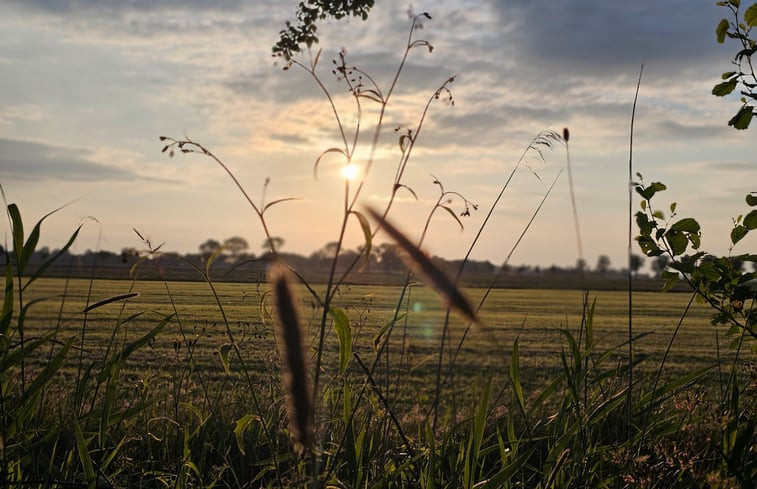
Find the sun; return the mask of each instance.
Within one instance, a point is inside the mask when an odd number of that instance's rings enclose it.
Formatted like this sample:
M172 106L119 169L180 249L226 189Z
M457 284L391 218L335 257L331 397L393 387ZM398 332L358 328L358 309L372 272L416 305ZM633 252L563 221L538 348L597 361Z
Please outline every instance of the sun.
M341 172L342 176L347 180L351 181L355 180L358 176L360 171L359 167L354 163L350 163L342 167Z

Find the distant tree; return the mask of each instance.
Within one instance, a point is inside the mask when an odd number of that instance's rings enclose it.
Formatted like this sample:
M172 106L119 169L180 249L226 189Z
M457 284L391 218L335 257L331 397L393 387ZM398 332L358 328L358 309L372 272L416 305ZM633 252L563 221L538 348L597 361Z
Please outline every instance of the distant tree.
M226 239L223 243L224 249L230 253L233 257L237 257L246 251L249 247L248 241L243 238L238 236L234 236Z
M264 250L271 251L271 252L278 251L282 248L285 242L283 238L276 236L272 236L262 242L261 248Z
M322 248L315 252L318 258L324 260L330 260L336 257L337 249L339 245L338 241L333 241L325 244Z
M371 247L370 255L366 264L365 269L370 270L372 265L378 263L380 256L380 250L375 247ZM360 244L357 248L357 253L361 256L365 254L365 245Z
M651 265L652 269L657 275L659 277L666 268L670 258L666 255L659 255L653 260Z
M596 271L602 274L607 273L610 269L611 263L610 259L607 255L601 254L603 255L599 255L596 266Z
M42 246L37 252L42 259L45 260L50 256L50 248L47 246Z
M580 272L584 272L585 271L587 267L587 263L585 259L581 258L580 258L578 259L577 259L575 267L576 271Z
M403 263L400 257L400 250L396 244L390 243L382 243L377 247L380 258L379 262L384 271L395 271L404 269Z
M630 268L633 274L636 275L643 265L645 261L644 257L636 254L631 254L630 259Z
M200 254L204 256L204 257L208 257L212 255L217 252L221 247L221 243L218 241L213 239L209 239L199 246Z
M133 247L126 247L122 249L120 257L122 263L128 263L130 260L138 258L139 254L137 249Z

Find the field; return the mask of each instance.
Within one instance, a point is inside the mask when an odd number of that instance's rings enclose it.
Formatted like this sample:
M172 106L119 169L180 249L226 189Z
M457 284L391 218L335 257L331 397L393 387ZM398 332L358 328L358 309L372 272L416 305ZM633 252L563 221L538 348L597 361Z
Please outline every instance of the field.
M164 318L171 317L164 329L142 348L133 352L123 368L136 383L150 379L178 392L189 388L191 396L221 396L250 379L261 392L279 389L282 376L278 343L270 316L271 307L267 284L215 283L212 291L208 283L142 281L41 279L25 294L25 301L45 299L33 305L25 321L27 338L39 337L58 326L57 341L62 342L73 337L76 350L62 370L63 379L74 378L74 369L83 363L104 363L107 355L148 333ZM471 327L453 314L442 360L444 382L441 401L454 411L475 401L490 376L496 389L506 389L513 343L518 337L522 380L527 395L562 371L561 354L566 348L565 330L579 338L584 296L579 290L494 290L490 293L480 315L484 325ZM375 380L385 388L386 397L398 414L427 409L433 398L445 312L437 295L420 284L410 288L399 309L402 319L397 322L387 347L376 367ZM633 294L635 347L639 374L656 373L670 338L690 298L689 294L644 292ZM399 300L400 286L344 286L334 304L345 311L351 323L353 350L368 364L376 358L376 333L393 318ZM665 364L663 378L672 378L721 363L729 353L726 337L709 323L709 308L694 303L684 319ZM589 301L596 301L593 317L593 328L597 351L617 347L627 341L628 295L622 291L597 291L589 294ZM327 332L323 373L326 385L339 387L339 343L334 331ZM310 327L311 365L316 351L317 308L304 287L300 291L303 317ZM85 314L81 311L97 301L131 292L139 296L98 307ZM352 360L347 371L355 384L364 383L365 375ZM619 366L626 362L627 347L619 347L612 355ZM473 303L478 303L484 289L469 289L465 291ZM35 362L40 369L49 358L45 352ZM239 347L239 358L229 347L233 344ZM229 360L227 373L222 358Z
M750 464L754 456L736 442L752 432L736 423L723 425L720 410L706 399L722 397L738 407L739 391L747 406L757 384L747 356L735 357L731 336L710 324L711 309L692 301L690 293L634 292L634 392L627 390L627 292L492 288L478 314L481 323L470 326L453 312L445 332L445 310L438 294L418 282L409 286L343 285L334 296L326 322L321 322L323 286L296 286L298 312L303 324L306 368L299 378L305 384L320 376L310 427L294 425L295 374L277 331L270 284L177 282L40 278L14 295L15 327L9 331L10 351L3 359L3 439L10 455L2 465L3 477L35 487L205 487L300 487L309 479L327 487L436 487L437 480L459 487L536 487L546 474L555 481L601 477L604 472L636 481L692 481L719 474L717 446L705 441L721 432L733 437L733 451ZM486 289L463 289L472 304L478 304ZM327 324L323 345L319 347L319 324ZM575 449L584 453L567 464L567 454ZM638 462L627 465L633 450L639 450ZM656 460L657 472L649 472L646 460ZM313 445L309 457L300 450L305 443ZM731 381L730 372L738 372L738 384Z
M268 284L214 283L218 303L207 283L99 280L91 283L87 280L41 279L26 294L25 300L46 299L32 307L26 320L26 336L39 337L59 323L58 341L76 336L75 343L88 360L102 359L111 343L126 344L149 332L162 318L173 315L166 328L145 347L134 352L126 367L138 378L151 373L171 374L186 369L189 349L198 372L215 382L226 378L219 351L234 341L241 349L243 361L260 382L279 378L277 343L269 315ZM565 347L564 329L578 336L583 306L583 292L576 290L514 290L494 289L482 309L483 327L471 327L455 363L456 393L475 395L489 375L505 386L513 343L518 337L524 385L537 385L561 370L560 353ZM421 285L411 288L399 310L406 315L395 328L383 363L390 362L389 375L405 372L404 390L393 387L403 404L431 396L445 314L438 296ZM689 294L644 292L633 294L634 334L643 336L635 342L635 354L644 359L639 368L641 372L656 371L669 340L690 298ZM399 286L344 286L334 304L347 313L352 328L353 347L365 360L374 357L374 338L381 327L391 320L399 299ZM727 340L721 339L718 347L717 330L709 324L709 308L695 303L687 314L663 370L667 376L679 375L718 363L718 355L728 355ZM595 341L600 349L620 345L627 339L627 293L615 291L590 292L589 301L597 300L593 317ZM339 344L333 330L326 341L328 364L323 370L327 379L336 375ZM453 315L446 350L456 350L468 325ZM82 310L90 303L129 292L138 292L138 296L96 308L85 316ZM301 291L303 316L311 326L320 320L311 313L317 311L303 286ZM477 304L484 289L467 289L466 294ZM230 357L229 368L232 373L241 370L240 360ZM617 351L619 363L624 362L625 348ZM311 352L315 351L315 331L311 331ZM358 377L362 375L353 363L352 370Z

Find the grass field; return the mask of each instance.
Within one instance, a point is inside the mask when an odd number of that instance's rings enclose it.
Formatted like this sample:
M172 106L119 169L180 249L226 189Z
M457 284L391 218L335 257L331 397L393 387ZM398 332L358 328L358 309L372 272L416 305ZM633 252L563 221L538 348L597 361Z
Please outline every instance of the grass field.
M632 480L693 481L720 470L716 446L706 440L725 432L734 439L728 460L739 458L751 472L752 452L740 450L739 437L750 436L750 424L722 424L722 409L734 409L728 375L735 350L726 343L732 339L709 324L710 309L694 303L675 332L691 296L683 293L633 293L636 366L633 405L626 408L627 293L612 291L493 289L479 312L480 325L470 327L453 312L442 348L446 310L435 292L417 283L403 291L399 286L343 285L335 296L327 324L313 430L312 452L301 459L294 438L284 362L272 316L273 300L268 284L177 282L41 278L15 296L18 328L10 331L9 353L0 365L3 394L0 413L8 456L0 466L6 480L24 481L30 487L96 486L99 480L109 487L298 487L313 476L327 487L435 487L437 479L452 487L530 487L540 487L538 480L579 480L621 476ZM323 286L298 287L309 364L305 377L315 376ZM743 403L749 403L756 380L740 365ZM343 312L349 326L351 350L345 352L338 312ZM478 304L485 289L464 289L472 304ZM654 460L659 475L650 475L646 460ZM663 369L661 363L671 337L675 338ZM714 398L732 399L719 407L706 400ZM743 354L739 364L746 366L751 357Z
M113 334L118 343L129 343L153 328L163 317L175 314L167 326L146 348L138 350L130 360L129 369L169 373L184 369L190 344L197 369L214 382L225 377L219 351L233 339L240 347L244 360L263 380L278 376L277 344L268 314L267 284L214 283L220 305L205 282L140 282L100 280L91 283L87 280L41 279L25 295L25 300L44 299L31 308L25 324L27 337L40 336L60 322L59 341L74 336L87 359L102 358ZM480 385L490 374L504 383L514 340L519 338L524 383L539 382L560 370L560 353L566 344L562 329L578 335L582 315L583 293L577 290L493 290L480 314L485 326L471 328L461 348L455 371L457 390ZM389 362L389 374L410 370L404 390L394 385L395 394L404 400L423 399L430 394L417 386L428 386L432 391L444 317L443 305L433 292L421 286L411 287L399 311L407 314L395 328L384 363ZM635 343L636 354L646 358L640 366L640 372L656 370L671 336L689 300L689 294L644 292L633 294L634 334L645 335ZM349 315L355 351L367 358L372 354L377 330L391 320L400 297L398 286L345 286L335 304ZM680 374L717 363L717 355L729 353L724 339L718 347L716 329L709 324L709 310L695 303L685 318L666 364L665 373ZM598 345L608 348L623 343L627 337L627 293L614 291L590 292L589 301L595 300L594 333ZM467 325L453 315L446 350L457 349ZM139 292L137 297L99 307L85 315L82 311L89 303L129 292ZM326 342L331 365L325 369L326 377L335 372L339 346L333 332ZM303 287L303 316L313 325L319 318L313 317L314 306ZM484 290L472 289L465 291L473 303L477 303ZM231 357L229 368L237 371L240 362Z

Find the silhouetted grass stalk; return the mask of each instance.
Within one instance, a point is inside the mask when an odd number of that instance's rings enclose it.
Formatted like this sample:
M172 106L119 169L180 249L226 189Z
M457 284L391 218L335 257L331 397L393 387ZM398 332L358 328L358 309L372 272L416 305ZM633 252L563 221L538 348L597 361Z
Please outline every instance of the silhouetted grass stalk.
M633 146L635 115L639 92L644 67L642 63L640 69L632 109L630 125L629 144L628 187L628 237L627 260L628 316L628 380L627 409L628 423L627 430L630 434L632 420L631 419L633 380L633 354L634 356L632 337L633 339L633 289L632 268L631 264L632 258L633 226L633 190L634 186L633 179Z

